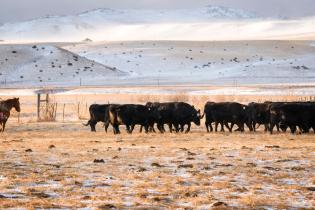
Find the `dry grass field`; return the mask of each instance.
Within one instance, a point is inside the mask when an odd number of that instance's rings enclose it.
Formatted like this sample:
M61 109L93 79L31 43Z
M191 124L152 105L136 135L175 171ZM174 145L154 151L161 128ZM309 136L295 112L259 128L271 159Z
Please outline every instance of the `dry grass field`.
M48 123L23 123L17 124L13 121L9 122L7 133L1 134L0 143L0 207L5 208L16 208L33 209L37 208L70 209L82 208L95 209L238 209L315 209L315 146L314 135L266 134L261 131L256 134L225 133L207 134L202 127L198 128L194 127L190 134L141 134L137 132L131 135L124 133L115 137L111 131L106 135L99 124L96 133L92 133L79 122L67 123L56 122Z
M97 127L97 133L92 133L82 124L88 116L87 108L92 103L144 103L148 101L186 101L201 109L206 100L219 101L237 101L245 104L250 101L279 100L287 101L300 100L301 97L291 95L277 96L195 96L178 93L178 95L95 94L81 95L52 95L52 101L58 104L56 122L36 122L36 96L24 96L20 98L22 111L18 122L17 114L13 111L5 133L0 135L0 209L35 209L152 209L315 209L315 134L303 135L277 134L272 136L261 131L257 133L206 133L202 122L202 127L193 127L192 132L188 134L140 134L137 127L132 135L126 134L122 126L122 134L114 136L111 129L106 135L100 123ZM62 114L63 104L66 104L64 120Z

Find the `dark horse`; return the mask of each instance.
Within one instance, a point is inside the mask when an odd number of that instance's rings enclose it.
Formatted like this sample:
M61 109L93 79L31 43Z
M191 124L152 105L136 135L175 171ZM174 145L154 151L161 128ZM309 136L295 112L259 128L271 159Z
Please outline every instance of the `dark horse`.
M6 123L8 119L10 116L10 112L13 107L14 107L17 112L20 112L20 105L19 98L12 98L14 99L9 99L4 101L0 101L0 125L2 125L2 132L4 132Z

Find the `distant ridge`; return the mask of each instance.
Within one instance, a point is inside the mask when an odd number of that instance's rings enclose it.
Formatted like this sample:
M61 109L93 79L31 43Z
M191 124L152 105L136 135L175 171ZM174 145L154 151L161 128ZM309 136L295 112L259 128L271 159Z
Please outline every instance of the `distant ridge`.
M179 40L202 41L229 40L250 40L257 39L261 40L280 39L304 39L299 35L304 34L308 37L312 37L315 32L315 24L314 17L310 17L303 19L294 20L264 19L251 12L220 6L207 6L202 8L190 9L160 10L110 9L106 8L87 11L76 15L62 16L49 16L29 21L14 23L8 23L0 26L0 39L5 40L5 43L54 42L80 42L88 37L91 40L96 41L156 40Z

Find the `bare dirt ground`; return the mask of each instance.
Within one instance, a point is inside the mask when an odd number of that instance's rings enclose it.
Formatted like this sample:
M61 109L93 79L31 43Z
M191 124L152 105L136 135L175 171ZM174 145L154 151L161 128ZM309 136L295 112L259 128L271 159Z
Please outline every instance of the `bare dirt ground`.
M99 209L197 209L207 209L211 208L224 209L315 209L315 148L314 135L266 134L261 131L256 134L225 133L207 134L203 127L198 128L194 127L191 134L140 134L136 132L131 135L124 133L115 137L111 131L105 135L101 126L97 126L98 133L92 133L79 122L67 123L26 123L16 124L12 120L8 126L8 131L0 136L0 208L46 208L63 209L76 208Z

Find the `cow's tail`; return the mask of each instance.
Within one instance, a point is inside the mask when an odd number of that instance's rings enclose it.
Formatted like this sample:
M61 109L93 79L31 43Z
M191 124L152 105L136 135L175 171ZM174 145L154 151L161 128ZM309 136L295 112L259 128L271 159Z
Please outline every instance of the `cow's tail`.
M90 124L90 119L86 124L82 123L84 126L89 126Z

